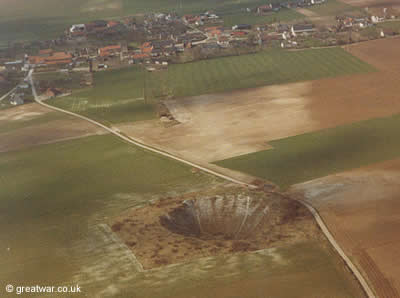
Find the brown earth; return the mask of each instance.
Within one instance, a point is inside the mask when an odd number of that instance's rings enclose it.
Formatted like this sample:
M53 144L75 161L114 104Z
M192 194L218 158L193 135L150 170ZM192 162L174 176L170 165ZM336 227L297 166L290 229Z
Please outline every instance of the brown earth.
M174 118L182 124L166 127L157 120L121 124L117 127L125 133L151 145L188 159L210 162L270 148L269 141L372 118L388 116L400 112L400 86L398 82L400 75L400 38L392 38L368 42L346 47L349 52L377 67L377 72L284 85L271 86L216 94L210 94L175 100L164 101Z
M4 152L21 149L42 144L46 144L98 134L104 134L105 131L92 124L82 120L56 112L36 104L29 104L0 111L0 143L0 152Z
M242 187L227 187L223 189L189 194L173 198L164 198L146 207L133 209L115 219L110 223L113 230L131 249L145 269L157 267L170 264L181 263L202 257L253 251L290 244L312 239L321 239L322 235L319 231L310 213L301 204L275 193L268 193L261 191L250 191Z
M311 113L313 121L320 123L322 127L331 127L343 124L379 117L389 116L400 112L400 86L399 82L400 74L400 61L399 57L400 47L400 38L392 38L373 41L357 44L345 48L352 54L376 67L378 71L372 73L314 81L312 84L311 101L307 107Z
M318 179L293 186L289 191L291 195L299 199L305 200L317 208L323 218L336 239L348 254L356 263L375 290L378 297L400 297L400 199L400 160L393 160L363 168Z
M205 161L213 161L270 148L266 141L300 133L305 130L317 129L317 124L312 121L305 107L309 101L305 96L309 91L310 83L299 83L282 86L274 86L217 94L209 94L165 102L174 118L182 124L166 128L157 120L153 120L119 125L118 128L122 131L155 146L167 148L171 152L192 159L197 159Z

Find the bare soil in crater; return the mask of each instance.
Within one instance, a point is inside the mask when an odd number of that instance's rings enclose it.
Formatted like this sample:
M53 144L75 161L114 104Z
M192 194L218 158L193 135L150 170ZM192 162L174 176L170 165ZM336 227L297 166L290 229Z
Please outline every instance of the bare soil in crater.
M130 210L110 222L111 228L130 248L144 268L148 269L165 265L185 262L196 258L252 251L291 244L303 241L322 237L310 213L299 203L276 193L267 193L263 191L252 191L242 187L227 187L207 192L192 193L176 197L167 197L145 207Z

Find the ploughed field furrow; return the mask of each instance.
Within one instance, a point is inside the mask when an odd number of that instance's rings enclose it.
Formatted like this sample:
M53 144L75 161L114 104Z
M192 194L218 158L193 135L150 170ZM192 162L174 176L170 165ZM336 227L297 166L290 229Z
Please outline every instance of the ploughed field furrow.
M400 293L397 290L388 279L384 276L368 253L363 250L359 250L357 253L358 258L361 266L368 277L373 286L378 297L383 298L391 298L400 297Z

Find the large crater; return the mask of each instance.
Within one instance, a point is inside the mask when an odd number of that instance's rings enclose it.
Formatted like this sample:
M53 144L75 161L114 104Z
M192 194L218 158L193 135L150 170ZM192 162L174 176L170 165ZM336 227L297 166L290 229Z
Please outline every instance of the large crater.
M186 200L178 207L167 214L160 217L160 222L164 227L173 232L181 235L206 239L218 238L231 239L246 239L257 233L261 227L265 230L268 226L272 227L281 221L282 214L273 201L264 197L258 198L247 195L230 195L226 196L215 196L215 197Z

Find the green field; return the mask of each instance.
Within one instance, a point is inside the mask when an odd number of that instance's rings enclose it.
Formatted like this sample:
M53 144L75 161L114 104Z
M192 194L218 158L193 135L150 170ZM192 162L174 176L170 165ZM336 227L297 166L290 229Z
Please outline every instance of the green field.
M109 123L127 122L151 119L156 116L154 109L154 101L150 100L144 101L144 73L142 69L138 67L133 68L94 73L94 87L90 89L86 89L79 91L75 91L71 96L50 100L49 103L61 108L73 111L95 119Z
M354 14L357 10L360 14L361 13L360 9L350 5L344 3L339 0L327 0L326 3L319 5L315 5L308 8L310 10L322 16L334 16L341 15L347 12L351 12Z
M374 119L342 126L339 127L268 142L274 149L253 153L216 162L218 165L240 171L269 180L284 188L291 185L331 174L398 157L400 156L400 140L398 136L398 129L400 125L400 114L391 117Z
M340 48L327 48L327 49L287 51L276 49L261 52L254 54L220 58L199 61L191 63L170 65L168 71L150 74L147 85L155 95L161 96L166 91L176 97L188 96L227 91L244 88L248 88L268 85L310 80L364 72L373 71L373 68Z
M172 191L182 192L217 183L215 178L200 173L192 174L189 167L158 155L147 152L127 144L110 135L89 137L77 140L35 147L20 151L0 153L0 265L2 269L0 273L0 283L2 287L4 282L25 284L23 282L50 284L68 283L78 268L84 269L84 264L76 260L78 253L74 253L72 249L79 246L79 241L86 239L89 225L101 221L110 214L115 215L127 208L146 203L156 196L165 195ZM80 251L79 259L85 255Z
M96 73L94 79L94 89L76 92L71 96L53 100L48 103L62 108L83 114L98 120L102 120L108 123L129 122L154 118L156 114L153 107L158 98L173 96L180 97L227 91L243 88L247 88L309 80L373 71L373 67L363 62L340 48L327 48L310 50L294 51L272 50L265 51L254 54L204 60L191 63L170 65L168 70L157 72L145 72L139 67ZM146 101L142 100L145 92Z
M225 27L232 27L233 25L240 24L258 25L282 22L290 22L296 20L303 19L304 17L303 15L291 9L283 9L276 13L272 13L268 15L263 16L259 15L255 15L254 13L240 13L221 15Z
M313 295L335 297L360 297L360 293L345 270L337 255L322 243L313 241L253 253L204 258L173 266L168 266L144 272L137 272L129 257L130 252L114 240L113 236L100 228L103 223L132 207L140 207L155 199L184 192L213 187L221 182L215 178L201 173L192 173L190 167L126 144L113 136L105 135L35 147L24 150L0 154L0 267L0 288L8 284L32 286L36 284L60 286L80 284L83 297L219 297L231 292L230 297L258 297L266 292L278 298L291 297L295 292L297 297L309 297ZM5 292L1 297L8 297Z

